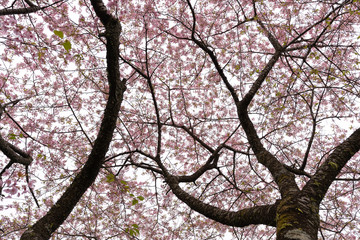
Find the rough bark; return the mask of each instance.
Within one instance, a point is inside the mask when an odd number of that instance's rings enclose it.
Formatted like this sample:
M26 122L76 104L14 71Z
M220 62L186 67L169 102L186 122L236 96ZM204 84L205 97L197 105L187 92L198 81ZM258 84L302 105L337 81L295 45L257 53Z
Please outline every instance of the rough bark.
M326 160L319 168L315 174L304 187L303 191L315 200L319 204L325 195L330 186L342 169L350 159L356 153L360 150L360 127L344 141L339 145L333 151Z
M319 205L315 202L310 197L300 192L294 195L283 198L278 206L276 214L276 218L277 240L316 240L318 231L320 225L319 212Z

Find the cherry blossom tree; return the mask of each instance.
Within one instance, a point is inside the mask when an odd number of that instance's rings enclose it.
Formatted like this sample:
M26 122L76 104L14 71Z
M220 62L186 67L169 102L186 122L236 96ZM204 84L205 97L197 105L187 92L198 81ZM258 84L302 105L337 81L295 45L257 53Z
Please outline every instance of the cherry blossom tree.
M103 1L59 1L1 0L0 18L1 44L0 95L1 205L0 236L5 239L104 239L294 239L300 240L331 239L356 239L360 234L359 203L360 116L359 43L360 3L356 1L257 1L253 0L201 1L179 0L157 1Z

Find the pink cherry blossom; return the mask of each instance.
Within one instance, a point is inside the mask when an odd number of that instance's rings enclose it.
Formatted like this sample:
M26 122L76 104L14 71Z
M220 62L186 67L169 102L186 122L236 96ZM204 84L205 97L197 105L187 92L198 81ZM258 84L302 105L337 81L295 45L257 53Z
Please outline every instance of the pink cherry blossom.
M62 1L16 1L0 0L0 118L1 122L0 137L0 186L1 192L0 239L13 239L191 239L356 239L360 235L359 210L360 91L359 70L359 3L355 1L252 1L248 0L208 1L175 0L159 1Z

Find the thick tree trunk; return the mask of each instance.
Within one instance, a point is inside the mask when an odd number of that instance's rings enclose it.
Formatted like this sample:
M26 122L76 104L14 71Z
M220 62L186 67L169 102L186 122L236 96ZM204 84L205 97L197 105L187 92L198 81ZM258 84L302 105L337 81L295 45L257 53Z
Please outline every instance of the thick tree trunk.
M317 240L318 229L320 225L319 214L319 207L316 202L311 200L311 198L305 195L300 193L290 197L287 197L280 201L280 204L278 205L276 217L277 240Z

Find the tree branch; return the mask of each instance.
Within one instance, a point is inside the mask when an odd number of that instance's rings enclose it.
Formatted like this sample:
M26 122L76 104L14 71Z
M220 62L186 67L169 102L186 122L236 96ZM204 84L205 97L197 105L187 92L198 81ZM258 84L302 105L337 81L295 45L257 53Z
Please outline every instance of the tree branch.
M33 13L47 8L62 2L64 2L64 0L60 0L48 5L41 7L36 5L29 0L25 0L25 2L30 6L28 7L18 8L16 9L12 8L8 8L0 9L0 16L11 15L19 15Z
M213 220L229 226L242 227L247 226L253 224L262 224L270 226L276 226L276 210L278 205L278 201L274 204L270 205L258 206L247 208L237 211L231 211L223 210L217 207L207 204L196 198L190 195L180 188L178 178L171 176L165 177L172 191L179 199L185 203L192 209L197 212L202 214L207 217Z
M109 96L104 113L99 132L93 146L93 148L84 166L71 184L57 202L51 208L45 216L38 221L22 235L21 240L50 239L51 235L65 220L71 212L85 192L95 180L98 174L107 153L112 138L121 104L123 99L123 95L126 89L125 82L121 82L119 68L119 39L121 31L121 26L118 19L107 13L105 6L101 0L92 0L91 2L97 15L105 27L107 71L108 72Z
M26 166L30 165L32 161L33 160L31 156L15 146L8 142L2 138L1 133L0 135L0 150L14 163L18 163L23 165Z
M320 167L314 175L304 187L303 192L308 194L311 197L316 200L319 205L331 184L335 179L345 165L360 149L360 128L355 131L345 140L334 149L334 150Z
M0 12L0 16L10 15L14 15L27 14L36 12L42 9L43 8L38 6L34 6L32 7L25 8L11 9L1 9Z
M207 45L201 41L195 38L196 22L196 17L195 12L189 0L186 0L191 11L193 20L192 33L192 41L196 44L205 52L209 55L217 71L230 93L237 107L238 118L246 134L252 149L260 163L267 167L274 178L280 189L281 194L283 195L290 192L295 192L299 190L296 184L294 174L290 172L268 151L264 148L258 136L254 126L249 118L247 108L269 73L280 57L285 48L280 46L269 32L267 32L267 37L269 37L274 45L276 51L269 61L260 73L248 92L241 101L240 101L237 93L228 80L213 51L211 51Z

